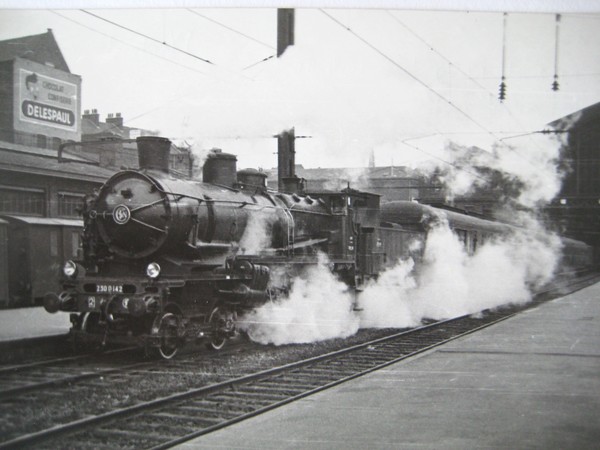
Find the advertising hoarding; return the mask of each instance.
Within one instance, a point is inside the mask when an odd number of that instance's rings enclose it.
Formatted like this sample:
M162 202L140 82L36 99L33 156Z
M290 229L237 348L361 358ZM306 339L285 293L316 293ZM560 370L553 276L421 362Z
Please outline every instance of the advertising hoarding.
M80 107L81 77L55 69L51 67L18 58L15 61L13 78L14 82L14 126L15 130L33 134L41 134L66 140L80 140Z

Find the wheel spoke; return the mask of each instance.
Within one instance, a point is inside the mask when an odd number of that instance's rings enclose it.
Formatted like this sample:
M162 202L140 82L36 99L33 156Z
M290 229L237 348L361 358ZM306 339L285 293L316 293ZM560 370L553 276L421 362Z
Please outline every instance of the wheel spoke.
M159 339L159 345L154 349L158 354L158 355L164 359L170 359L174 357L178 351L179 347L179 337L178 333L179 325L179 317L172 313L165 313L161 316L158 316L156 320L160 317L158 325L155 329L155 333Z
M226 318L218 307L213 309L213 310L209 318L209 322L212 326L212 335L209 344L209 348L212 348L214 350L218 350L222 349L226 342L227 338L223 335L222 328L225 322Z

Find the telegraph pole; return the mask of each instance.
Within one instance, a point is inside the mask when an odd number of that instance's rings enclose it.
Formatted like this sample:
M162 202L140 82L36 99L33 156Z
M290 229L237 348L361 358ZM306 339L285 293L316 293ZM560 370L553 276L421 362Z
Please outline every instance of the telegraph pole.
M278 9L277 12L278 29L277 36L277 57L280 57L290 45L294 45L294 9Z
M277 136L278 142L278 187L279 191L290 191L295 192L298 188L298 180L295 174L295 131L293 127L281 133ZM288 46L294 45L294 9L277 9L277 57L279 57L284 53Z

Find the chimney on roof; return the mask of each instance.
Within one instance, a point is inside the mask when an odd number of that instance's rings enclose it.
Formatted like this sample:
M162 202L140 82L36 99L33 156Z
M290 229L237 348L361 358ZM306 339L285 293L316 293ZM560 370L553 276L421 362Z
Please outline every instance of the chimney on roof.
M106 121L107 124L111 124L118 127L123 127L123 118L122 116L119 112L114 115L110 112L107 118Z
M82 118L88 120L92 122L96 125L99 125L99 114L97 110L98 109L92 109L90 114L90 110L85 110L83 115Z

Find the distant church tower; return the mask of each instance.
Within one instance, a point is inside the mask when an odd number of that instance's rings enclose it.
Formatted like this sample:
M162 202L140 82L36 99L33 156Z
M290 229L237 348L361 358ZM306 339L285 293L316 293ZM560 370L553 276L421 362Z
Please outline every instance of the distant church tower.
M374 150L371 150L370 156L369 159L369 166L370 168L374 168L375 166L375 159Z

